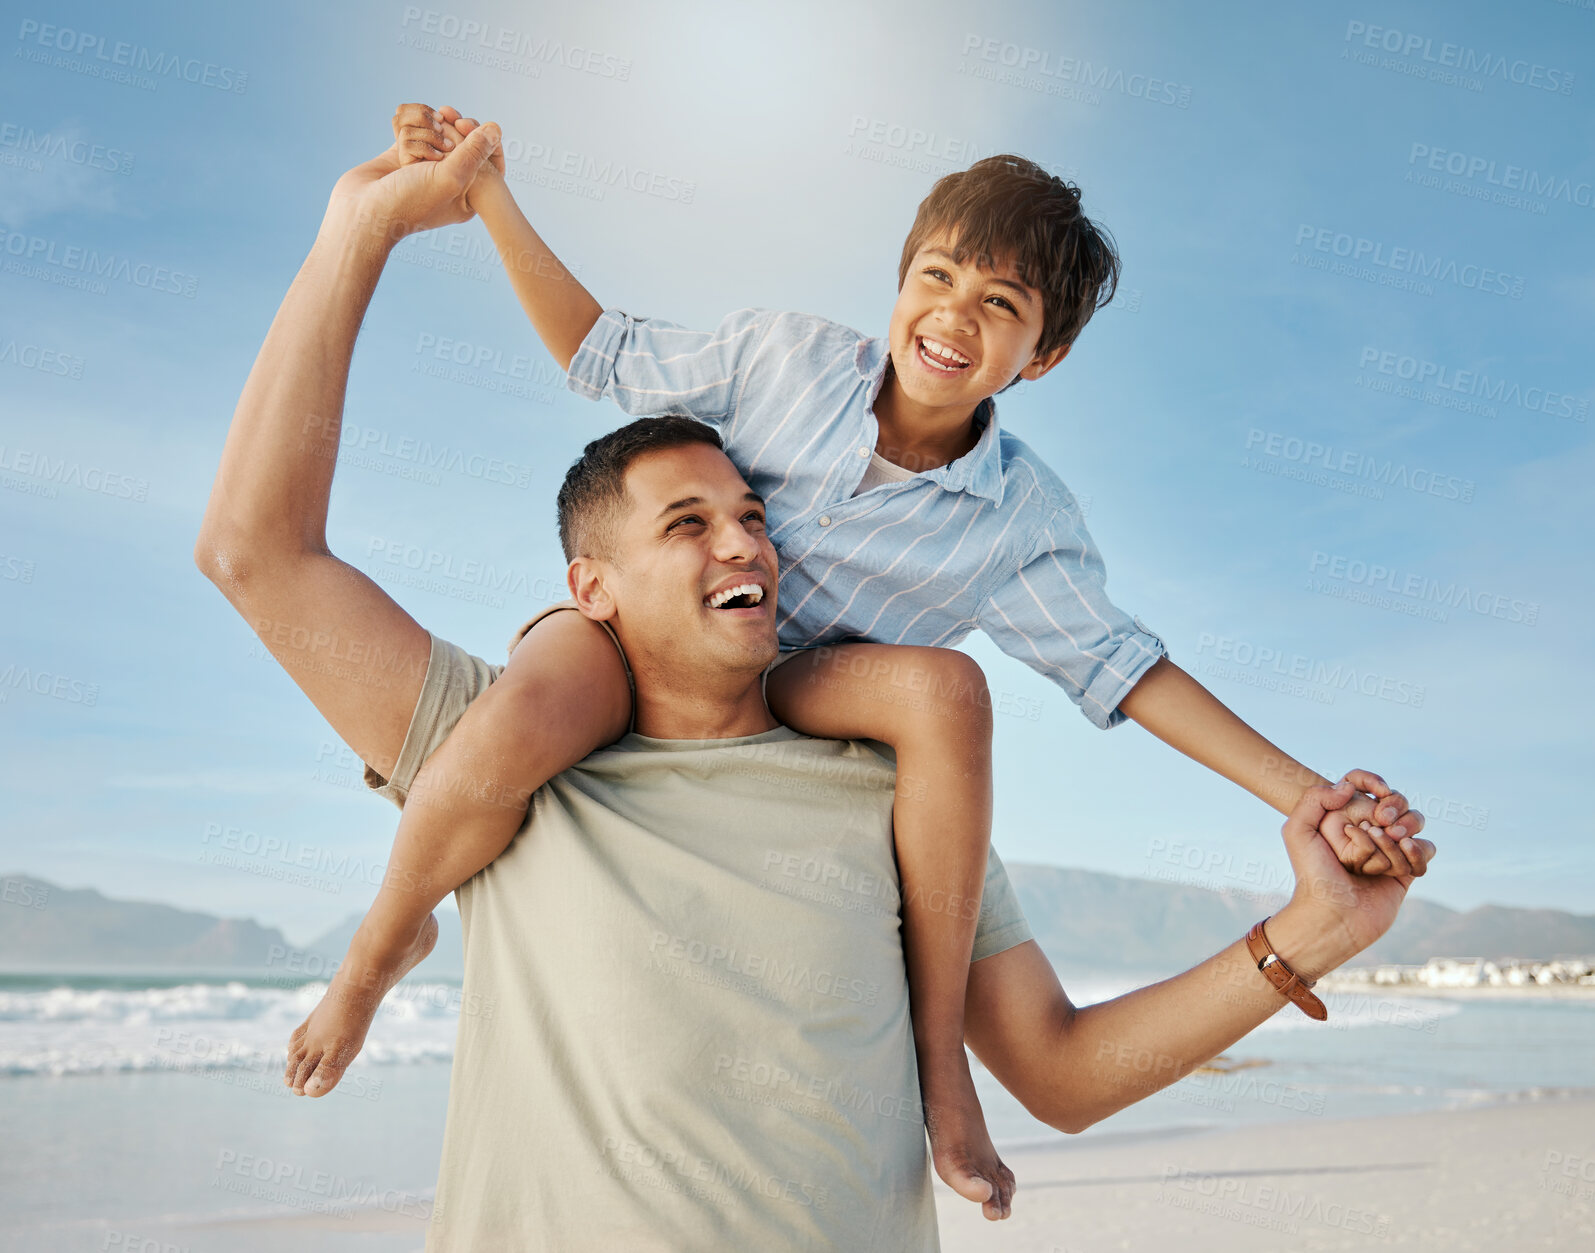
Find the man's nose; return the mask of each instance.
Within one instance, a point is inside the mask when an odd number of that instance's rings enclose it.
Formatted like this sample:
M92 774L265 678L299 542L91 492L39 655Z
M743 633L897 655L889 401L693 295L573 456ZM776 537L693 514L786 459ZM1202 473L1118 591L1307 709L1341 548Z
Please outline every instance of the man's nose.
M759 543L757 538L738 518L728 518L714 530L714 557L721 562L750 561L759 553Z

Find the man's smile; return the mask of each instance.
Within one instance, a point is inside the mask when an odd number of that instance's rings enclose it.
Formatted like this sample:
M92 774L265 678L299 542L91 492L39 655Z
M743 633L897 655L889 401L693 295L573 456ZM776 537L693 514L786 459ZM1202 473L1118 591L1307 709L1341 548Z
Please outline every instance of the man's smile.
M737 616L762 616L765 611L766 581L763 574L742 574L724 582L715 590L703 598L702 605L717 612L733 614Z

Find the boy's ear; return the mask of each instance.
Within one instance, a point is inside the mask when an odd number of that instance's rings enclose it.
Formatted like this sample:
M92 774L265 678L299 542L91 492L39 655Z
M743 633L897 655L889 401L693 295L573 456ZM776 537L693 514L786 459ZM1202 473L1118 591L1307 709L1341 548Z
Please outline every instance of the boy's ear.
M1020 370L1020 377L1028 381L1036 381L1046 374L1067 356L1073 344L1067 344L1035 357Z
M615 618L618 608L608 582L609 571L605 562L597 558L579 557L570 562L567 572L567 584L580 612L594 621L605 621Z

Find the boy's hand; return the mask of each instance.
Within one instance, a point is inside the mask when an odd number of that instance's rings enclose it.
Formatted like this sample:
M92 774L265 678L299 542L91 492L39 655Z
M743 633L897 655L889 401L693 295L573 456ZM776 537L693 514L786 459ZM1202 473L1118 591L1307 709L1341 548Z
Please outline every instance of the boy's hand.
M1343 865L1353 873L1369 876L1422 876L1435 847L1429 841L1418 838L1425 821L1421 813L1409 809L1405 797L1391 789L1381 777L1363 770L1352 770L1344 777L1357 790L1343 807L1327 812L1319 829Z
M438 111L421 103L406 103L399 106L391 121L402 164L440 160L461 143L465 137L480 124L474 119L464 118L450 105ZM472 204L472 193L479 191L482 180L502 176L506 167L501 145L482 166L466 196L468 204Z

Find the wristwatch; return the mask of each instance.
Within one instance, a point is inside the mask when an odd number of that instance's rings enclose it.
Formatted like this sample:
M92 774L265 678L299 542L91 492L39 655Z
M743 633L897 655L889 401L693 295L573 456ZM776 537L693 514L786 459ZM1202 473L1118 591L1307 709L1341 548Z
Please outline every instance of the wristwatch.
M1318 1021L1327 1020L1327 1009L1321 1000L1310 990L1314 984L1304 980L1277 954L1265 933L1265 919L1256 923L1246 937L1247 946L1258 968L1276 989L1311 1018Z

